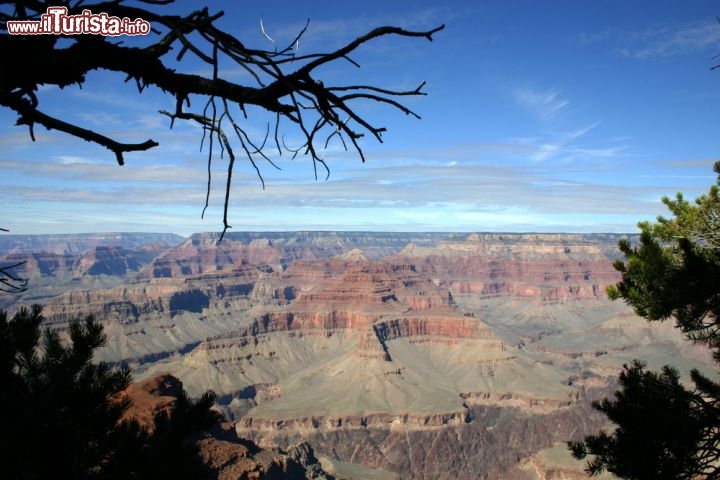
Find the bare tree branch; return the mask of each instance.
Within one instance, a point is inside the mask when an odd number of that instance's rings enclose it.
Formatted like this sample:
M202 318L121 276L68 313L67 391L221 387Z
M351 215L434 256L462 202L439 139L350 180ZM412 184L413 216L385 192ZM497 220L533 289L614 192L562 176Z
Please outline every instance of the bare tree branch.
M27 290L28 280L14 273L14 269L20 267L26 263L24 260L13 264L0 266L0 292L13 293L20 293ZM0 231L4 232L8 232L8 230L0 227Z
M55 35L13 35L0 32L0 46L6 64L24 66L6 70L0 77L0 104L18 113L17 125L28 125L33 140L35 124L58 130L105 147L113 152L119 164L123 166L125 153L146 150L159 145L151 139L136 143L120 142L95 131L75 125L41 112L36 94L41 85L67 86L84 84L88 72L98 69L122 73L142 92L149 86L158 87L174 98L175 112L161 111L172 120L195 121L203 130L201 145L208 141L208 188L203 216L210 200L210 168L217 145L222 158L227 154L228 179L225 188L223 233L229 228L228 219L232 175L236 159L233 143L251 164L264 186L259 161L276 166L264 151L271 127L267 127L264 139L253 140L244 124L236 120L232 110L237 106L246 120L246 105L253 105L274 114L273 141L279 153L310 156L317 179L317 165L330 172L323 156L330 140L338 139L346 149L350 144L363 162L365 156L359 140L367 134L380 142L386 129L358 113L353 106L358 101L377 102L416 118L421 117L398 101L402 97L423 95L424 81L414 90L396 90L370 85L327 85L317 77L320 67L339 60L347 61L355 67L361 66L349 56L365 44L384 36L433 39L433 35L443 29L444 25L425 31L416 31L390 26L376 28L333 51L299 55L297 50L303 36L311 27L309 20L288 46L279 50L261 19L259 34L272 42L273 50L248 48L239 40L216 26L216 21L224 15L222 11L211 14L206 7L184 16L156 13L173 0L140 0L147 8L126 5L125 0L115 0L88 4L80 1L68 6L68 15L77 15L87 10L121 18L143 19L151 23L153 33L145 38L147 45L134 48L101 35L74 35L72 45L61 48ZM40 19L48 4L35 0L9 2L15 7L12 13L0 10L0 27L7 29L7 21ZM178 61L189 53L212 68L212 76L182 73L166 65L172 51ZM243 85L218 77L219 65L230 62L249 73L254 85ZM280 137L280 121L285 127L296 127L303 140L298 147L287 147ZM197 96L205 97L203 110L193 112L190 99ZM234 132L232 143L226 132Z

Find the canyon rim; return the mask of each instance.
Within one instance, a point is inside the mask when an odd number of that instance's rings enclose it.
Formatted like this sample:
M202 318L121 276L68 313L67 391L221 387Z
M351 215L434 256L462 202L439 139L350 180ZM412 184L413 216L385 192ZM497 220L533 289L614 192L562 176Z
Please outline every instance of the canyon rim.
M61 329L77 315L94 314L103 321L109 340L97 358L131 365L138 381L172 374L195 396L210 387L219 394L219 404L236 436L265 449L288 449L308 444L325 466L336 468L337 478L503 478L512 480L584 478L582 463L570 460L563 443L596 431L607 423L589 407L592 400L611 395L622 364L641 357L656 367L671 362L685 372L695 365L710 370L713 361L703 349L692 346L669 324L648 324L622 303L607 300L604 287L620 280L612 265L620 235L324 232L229 233L220 244L215 234L197 234L188 238L166 235L116 234L1 237L2 262L24 262L22 274L30 280L31 288L22 294L0 296L1 307L8 309L32 302L42 302L48 327Z

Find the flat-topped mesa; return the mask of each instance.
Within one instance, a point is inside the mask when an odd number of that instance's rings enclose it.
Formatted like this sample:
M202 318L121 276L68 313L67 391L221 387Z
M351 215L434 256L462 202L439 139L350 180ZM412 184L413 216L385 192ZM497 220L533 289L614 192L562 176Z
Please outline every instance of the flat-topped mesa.
M264 263L270 265L275 271L282 271L297 261L310 261L330 258L340 255L349 255L347 259L361 260L372 256L376 258L399 251L409 240L409 235L402 236L373 234L328 232L234 232L226 234L221 243L217 234L205 233L193 235L181 244L167 250L142 272L143 278L174 278L223 270L240 265ZM365 249L370 250L373 254L367 254Z
M129 233L116 232L112 233L57 234L26 235L4 234L0 237L0 252L26 253L31 252L45 252L59 254L83 254L88 251L99 246L119 247L124 249L135 250L151 245L161 248L179 244L183 240L181 236L173 234L155 233Z
M362 309L366 311L371 307L383 309L399 309L425 310L439 308L449 309L452 305L452 298L448 291L433 284L429 279L418 272L413 264L362 260L357 261L338 258L333 260L314 262L296 262L283 276L296 285L296 305L311 304L316 308L323 305L344 307L361 305Z
M411 264L392 264L382 261L334 259L325 261L298 262L284 272L275 272L262 276L255 285L251 298L269 297L271 302L263 303L264 311L251 316L248 323L232 331L207 339L198 346L193 354L193 366L209 363L235 364L265 351L256 347L275 334L289 335L295 338L324 336L328 338L340 332L358 346L352 351L355 357L371 360L392 361L392 347L387 343L402 338L412 338L411 343L434 343L452 345L466 339L479 350L499 352L495 357L501 357L504 346L485 324L457 307L448 291L417 272ZM277 301L279 293L290 291L290 300Z
M274 329L327 329L364 328L381 320L402 318L411 313L416 316L420 313L426 313L430 317L423 317L423 321L431 321L431 315L438 316L438 322L445 321L440 317L447 316L451 325L454 318L463 318L464 313L457 308L450 292L416 271L414 265L405 263L395 264L382 261L336 259L311 262L297 262L284 272L276 272L262 277L255 285L251 298L271 300L264 305L275 303L275 307L266 309L262 316L263 330L270 327L271 323L281 323Z
M82 275L110 275L121 276L140 271L143 266L148 263L158 254L164 250L167 246L149 245L137 250L129 250L118 247L104 246L99 246L87 252L80 260L79 265L79 269Z
M21 268L23 276L27 278L34 278L42 275L53 276L64 273L69 274L77 270L81 258L81 254L62 254L42 252L38 252L28 253L25 252L21 253L11 253L0 257L0 261L4 264L12 265L19 264Z
M403 338L411 338L410 343L437 343L453 345L464 339L477 340L473 347L482 350L495 350L499 352L504 351L504 344L482 323L473 318L451 316L429 315L421 315L415 316L404 316L400 318L380 320L370 326L360 338L359 348L354 354L359 357L392 361L392 356L388 342Z
M424 336L431 337L442 337L458 339L496 339L495 335L481 322L473 318L445 316L411 316L381 321L373 325L378 337L384 342L400 338Z
M77 317L92 314L105 322L117 322L121 324L137 323L145 314L151 317L165 316L171 317L184 312L198 314L209 308L236 298L248 298L258 278L270 272L270 268L265 265L245 265L226 271L187 277L183 279L155 279L148 282L139 281L107 289L83 290L70 290L50 300L44 308L44 315L49 323L63 323Z
M61 278L65 276L79 277L104 275L111 276L124 276L136 273L166 247L162 245L146 245L133 250L109 246L97 246L83 253L22 252L0 255L0 262L4 264L19 264L23 276L29 278L36 278L40 276L45 276Z
M455 293L479 295L488 297L507 296L534 298L546 303L556 303L571 299L604 297L606 286L619 281L619 274L612 266L612 259L608 257L607 241L593 239L583 235L549 234L525 235L473 234L464 239L438 242L435 246L418 246L410 243L392 261L413 263L418 271L431 277L436 283L443 284Z
M239 296L250 297L256 287L257 282L267 274L272 273L272 268L265 264L254 264L252 265L243 265L222 271L186 277L183 282L183 288L188 289L194 288L201 289L206 289L219 300L225 298L225 299Z
M171 285L139 285L135 286L121 286L108 289L88 291L74 290L66 292L54 298L43 307L43 313L47 324L65 324L75 318L93 315L104 322L116 322L121 325L136 323L141 315L148 313L156 315L164 313L168 311L170 299L178 292L178 287Z
M243 265L249 265L266 264L279 269L281 250L273 246L271 242L259 239L246 243L229 239L219 243L210 235L198 234L191 237L180 245L167 250L156 258L141 273L141 278L178 278L234 269Z
M619 238L627 236L610 233L501 233L483 232L485 233L452 234L448 242L481 243L529 244L534 245L540 245L547 244L554 245L558 244L567 245L591 245L596 246L609 245L616 246Z

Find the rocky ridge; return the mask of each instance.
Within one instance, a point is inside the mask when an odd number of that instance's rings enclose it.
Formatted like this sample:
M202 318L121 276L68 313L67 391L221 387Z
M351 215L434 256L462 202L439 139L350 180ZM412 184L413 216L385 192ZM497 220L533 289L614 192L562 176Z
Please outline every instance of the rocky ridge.
M285 450L260 448L249 440L238 438L230 424L219 424L196 439L201 458L211 469L211 478L219 480L253 479L257 480L302 479L324 479L331 480L336 478L325 471L315 456L311 446L306 443L300 443ZM152 429L154 416L158 413L171 409L183 387L182 382L171 375L163 375L132 384L124 392L134 400L132 406L125 414L125 418L133 418L146 428Z
M122 249L134 250L150 244L164 245L165 248L182 243L183 237L174 234L162 233L128 233L117 232L113 233L52 234L34 235L0 234L0 250L1 254L18 253L32 253L77 254L81 255L90 250L99 246L112 247L118 247Z
M45 302L70 288L91 291L125 283L134 279L144 266L159 254L168 248L168 244L150 243L128 248L114 246L95 245L83 251L79 251L83 246L68 245L69 252L60 253L45 251L27 252L20 248L8 253L0 252L0 265L17 265L13 270L15 276L28 280L28 284L33 286L31 290L16 294L0 293L0 307L9 309L16 305L38 302Z
M410 244L397 254L398 258L414 263L418 271L447 286L454 292L484 297L513 296L517 297L538 298L545 302L563 302L571 299L586 298L597 298L605 295L605 286L618 281L618 274L613 268L607 254L607 245L591 241L580 235L485 235L473 234L463 241L441 241L431 247L422 247Z
M636 323L627 307L607 301L604 287L619 278L610 265L617 235L427 235L414 242L411 234L322 234L304 232L268 235L243 233L218 246L211 235L196 235L145 264L132 282L102 290L72 291L51 300L45 309L50 323L58 329L73 315L95 311L104 319L111 342L101 354L105 360L130 362L143 378L171 370L194 395L210 387L220 393L220 406L234 422L233 431L263 447L287 448L307 441L319 455L337 463L382 468L403 478L500 478L528 480L548 475L571 478L583 465L557 467L549 458L532 456L556 443L597 430L603 420L593 415L588 402L612 392L612 383L622 363L638 358L684 360L712 364L701 352L689 348L671 327Z

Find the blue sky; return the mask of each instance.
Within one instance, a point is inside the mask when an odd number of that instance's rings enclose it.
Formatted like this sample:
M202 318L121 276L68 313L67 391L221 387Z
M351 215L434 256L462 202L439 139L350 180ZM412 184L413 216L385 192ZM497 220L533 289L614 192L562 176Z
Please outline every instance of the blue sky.
M358 107L374 124L388 127L382 144L366 137L362 143L368 162L332 143L324 153L332 174L316 182L310 161L285 155L276 159L281 171L262 165L265 191L248 162L239 161L235 169L229 222L235 230L309 230L634 232L636 223L665 213L660 197L682 191L689 197L698 196L716 181L711 166L720 156L720 71L709 70L720 50L720 7L711 1L515 1L435 2L402 0L353 2L207 2L211 10L225 10L222 26L251 46L273 48L260 31L261 17L267 33L280 45L289 42L309 17L310 25L299 52L327 51L381 24L424 30L445 23L433 42L420 39L381 39L353 56L363 67L359 70L345 61L323 70L321 78L327 85L369 81L378 86L406 89L425 81L427 96L407 100L421 121L371 103ZM225 159L214 159L211 205L202 220L206 177L206 151L200 151L201 132L192 124L176 124L172 130L157 110L173 108L173 100L155 89L140 94L116 75L95 72L83 88L41 89L41 109L123 141L138 142L151 138L161 143L156 149L126 155L126 166L119 167L109 150L38 127L34 144L10 111L0 109L0 225L16 233L66 233L108 231L158 231L185 234L221 230ZM265 127L264 116L252 112L244 127L262 137ZM235 81L247 81L238 68L227 65L220 73ZM181 0L172 8L185 11L199 4ZM204 68L192 60L180 68L196 73ZM290 127L283 132L289 145L299 137Z

